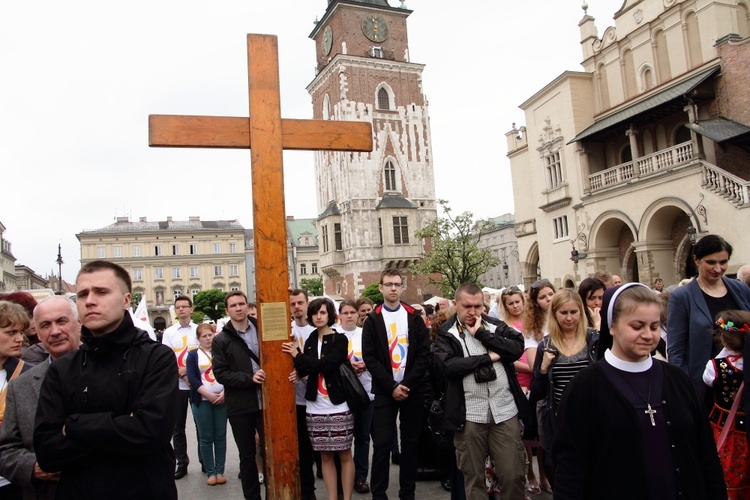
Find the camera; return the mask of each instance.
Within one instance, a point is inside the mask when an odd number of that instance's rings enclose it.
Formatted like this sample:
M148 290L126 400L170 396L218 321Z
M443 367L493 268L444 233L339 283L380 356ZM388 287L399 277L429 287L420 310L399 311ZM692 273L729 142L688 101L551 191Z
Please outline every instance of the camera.
M492 363L484 363L476 367L474 374L475 382L480 383L484 383L496 380L497 378L497 374Z

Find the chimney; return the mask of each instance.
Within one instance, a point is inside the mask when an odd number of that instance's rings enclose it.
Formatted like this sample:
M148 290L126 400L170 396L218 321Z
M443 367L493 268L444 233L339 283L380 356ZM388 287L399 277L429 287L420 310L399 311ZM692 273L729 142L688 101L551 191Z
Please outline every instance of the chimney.
M122 217L117 217L116 220L117 223L124 223L129 222L129 218L126 216Z
M172 216L167 216L167 222L171 223L172 221Z
M287 221L294 221L294 216L292 215L287 215L286 218Z
M139 220L141 222L147 222L147 217L140 217Z

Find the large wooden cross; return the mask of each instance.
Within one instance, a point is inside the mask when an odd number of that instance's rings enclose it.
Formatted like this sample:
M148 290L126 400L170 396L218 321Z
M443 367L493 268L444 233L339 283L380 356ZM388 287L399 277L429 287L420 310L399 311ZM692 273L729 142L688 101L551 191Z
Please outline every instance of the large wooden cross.
M289 338L290 324L288 293L289 285L282 158L284 149L317 150L372 151L372 131L370 123L314 120L281 119L277 36L248 34L249 118L225 117L149 115L149 146L157 147L251 148L251 154L256 283L261 341L261 360L268 377L263 390L268 499L276 500L297 500L300 496L294 389L287 379L291 369L291 357L281 352L281 343Z

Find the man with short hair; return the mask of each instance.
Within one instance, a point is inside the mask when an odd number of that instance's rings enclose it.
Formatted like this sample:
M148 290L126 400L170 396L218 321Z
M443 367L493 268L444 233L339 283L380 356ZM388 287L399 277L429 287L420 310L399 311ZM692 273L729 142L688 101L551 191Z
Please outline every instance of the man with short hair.
M39 467L33 447L34 421L36 414L40 388L51 362L69 352L79 348L80 340L80 327L76 305L65 296L49 296L40 301L33 313L37 334L50 357L10 382L7 389L5 414L0 431L0 475L23 489L24 499L54 499L60 477L60 472L46 472Z
M605 270L598 270L593 274L593 278L598 280L604 284L607 289L613 286L613 279L612 275L609 271Z
M444 401L443 430L454 431L457 465L464 475L466 497L471 500L487 497L485 481L485 459L488 448L495 465L495 472L502 485L500 499L507 500L524 498L525 472L527 459L520 433L519 417L526 418L530 413L528 403L516 378L513 363L523 354L524 342L522 334L500 321L483 314L483 298L481 288L473 284L463 284L455 293L455 314L440 327L435 343L435 355L447 380Z
M306 401L305 397L306 385L306 379L295 381L295 395L300 476L302 500L312 500L316 498L315 491L315 478L313 470L314 454L306 425ZM307 291L300 289L290 290L289 302L292 319L291 328L291 334L295 343L302 350L309 336L316 328L307 321L308 299ZM290 376L296 377L296 370Z
M612 275L612 286L618 286L622 284L622 280L620 276L616 275Z
M660 278L656 278L654 281L653 291L654 291L660 294L662 293L664 286L663 280Z
M187 376L186 360L188 352L198 348L198 343L196 334L197 326L192 320L193 306L192 300L188 296L180 295L174 299L175 312L177 317L177 322L165 330L162 339L162 343L170 348L174 353L179 376L180 401L178 407L177 419L172 438L172 442L177 463L174 476L177 481L187 474L189 459L187 450L186 425L190 395L190 387ZM198 454L200 460L200 448Z
M429 332L422 319L411 306L400 301L403 288L403 277L398 269L390 268L381 272L379 288L385 302L373 310L364 323L362 337L362 347L364 362L372 376L372 392L375 396L372 423L373 455L371 474L371 490L374 500L386 499L389 480L389 457L394 437L396 419L399 415L401 444L399 480L400 485L399 496L402 500L414 499L417 470L417 446L423 419L425 392L425 377L429 362Z
M108 261L98 260L84 264L76 278L77 304L83 343L80 349L57 359L50 366L41 387L34 432L34 447L41 470L61 472L56 498L96 499L100 498L117 499L151 498L176 499L177 493L173 476L175 461L170 441L175 422L178 393L176 368L172 351L163 345L151 340L147 333L135 327L129 313L132 284L129 274L121 267Z
M213 370L216 380L224 386L228 417L239 453L241 478L243 494L246 499L261 500L260 487L257 464L255 460L256 450L255 433L261 418L261 385L266 379L266 374L260 366L260 347L257 321L248 315L248 300L243 291L230 291L225 297L225 308L230 320L224 327L221 334L214 337L212 348Z

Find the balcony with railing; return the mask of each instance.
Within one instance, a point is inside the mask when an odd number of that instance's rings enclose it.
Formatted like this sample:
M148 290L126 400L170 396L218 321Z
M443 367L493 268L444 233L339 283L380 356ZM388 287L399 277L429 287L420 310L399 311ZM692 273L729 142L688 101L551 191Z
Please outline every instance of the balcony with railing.
M633 179L643 178L687 164L695 160L692 141L689 141L639 158L634 161L627 162L593 174L589 175L589 184L591 192L628 182Z
M634 162L627 162L593 174L589 175L589 189L591 193L639 179L643 179L684 166L700 164L702 176L702 188L715 193L738 207L750 206L750 182L725 171L720 168L697 157L693 151L693 143L689 141L639 158Z

